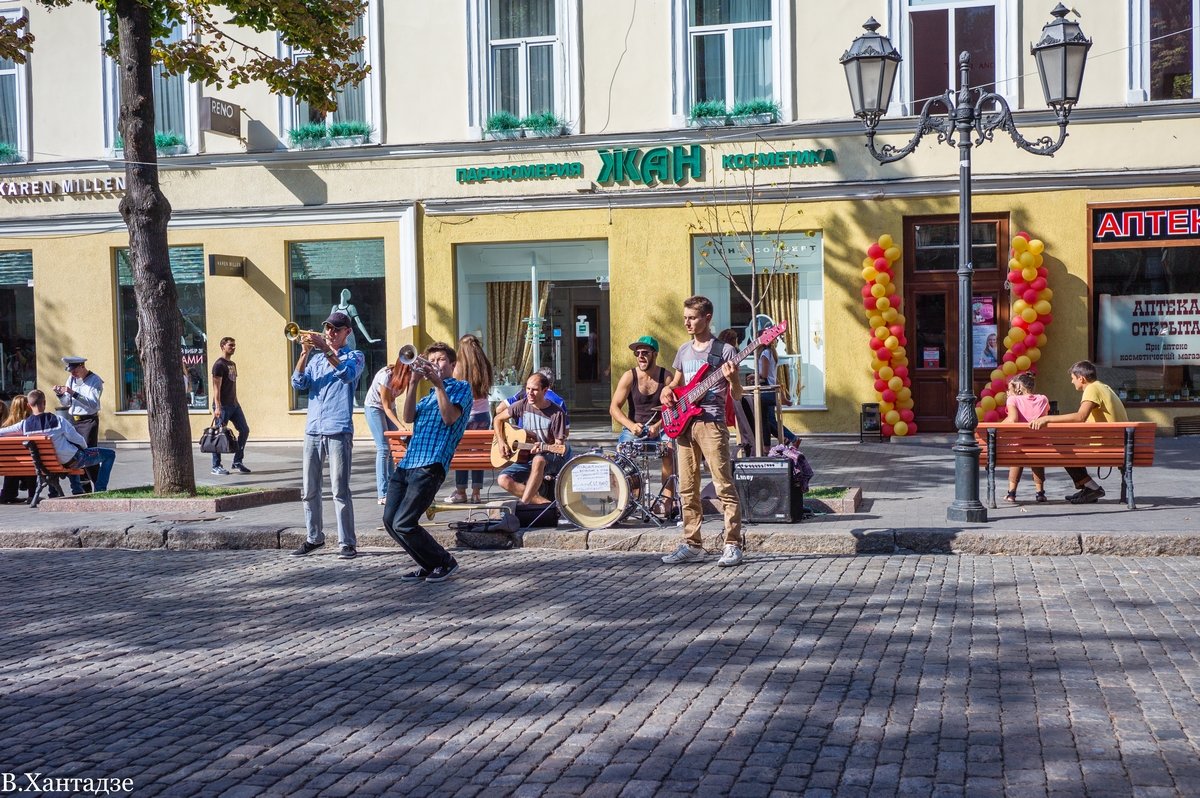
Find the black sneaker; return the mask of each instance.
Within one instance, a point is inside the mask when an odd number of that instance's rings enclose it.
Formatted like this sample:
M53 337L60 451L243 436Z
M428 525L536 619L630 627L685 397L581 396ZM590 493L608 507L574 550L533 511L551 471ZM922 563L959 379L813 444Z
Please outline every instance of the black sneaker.
M403 574L399 577L400 581L410 582L423 581L433 572L422 568L415 569L416 570Z
M236 462L231 465L232 470L242 474L249 474L253 472L240 462Z
M318 549L323 547L325 543L311 543L306 540L298 548L291 552L291 556L304 556L309 554Z
M338 555L338 559L347 560L354 559L357 555L356 547L345 545L341 547Z
M1085 487L1075 495L1068 497L1068 501L1073 504L1088 504L1095 503L1106 494L1103 488L1098 488L1094 489Z
M426 582L435 583L446 581L458 570L459 566L456 560L452 558L448 565L440 566L429 572L425 579Z

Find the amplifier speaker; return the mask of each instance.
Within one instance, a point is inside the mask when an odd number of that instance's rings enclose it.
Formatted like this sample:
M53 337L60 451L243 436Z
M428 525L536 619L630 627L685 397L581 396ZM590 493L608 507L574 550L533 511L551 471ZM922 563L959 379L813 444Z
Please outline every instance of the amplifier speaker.
M803 511L803 491L792 486L792 462L785 458L743 458L733 462L734 481L741 504L743 521L750 523L791 523L800 519Z

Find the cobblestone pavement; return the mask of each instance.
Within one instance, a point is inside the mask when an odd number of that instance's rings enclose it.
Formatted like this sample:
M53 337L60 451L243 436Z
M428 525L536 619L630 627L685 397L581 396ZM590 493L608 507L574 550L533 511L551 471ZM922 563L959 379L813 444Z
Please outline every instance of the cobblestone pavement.
M326 553L299 560L277 552L63 551L0 551L8 595L0 626L0 761L8 774L132 779L136 796L379 795L966 795L1196 796L1200 783L1200 562L1193 558L850 557L754 556L741 568L722 570L712 563L668 569L652 555L529 551L461 554L461 576L440 586L397 581L406 558L388 551L345 563Z

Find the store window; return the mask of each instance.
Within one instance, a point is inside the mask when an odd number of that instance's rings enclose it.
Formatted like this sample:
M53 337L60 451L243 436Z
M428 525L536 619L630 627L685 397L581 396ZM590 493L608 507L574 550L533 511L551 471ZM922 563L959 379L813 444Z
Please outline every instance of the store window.
M489 59L491 80L490 103L491 113L505 111L520 117L548 112L562 115L556 104L558 93L557 82L562 79L559 67L561 61L560 44L557 32L557 0L490 0L489 15Z
M753 249L753 265L759 272L756 293L763 292L757 308L759 321L771 324L787 321L788 331L775 342L775 349L780 367L780 384L787 387L789 406L800 408L824 408L826 382L823 277L823 235L819 232L743 237L719 237L697 236L693 238L693 272L695 293L709 297L714 303L713 329L715 334L732 327L741 347L750 341L752 310L747 298L751 293L751 264L746 262L745 249ZM732 273L733 285L725 273Z
M185 382L190 410L204 412L208 406L208 354L205 302L205 274L203 246L176 246L169 248L170 268L176 286L179 309L182 317L181 336L182 360L179 378ZM139 327L132 271L127 248L116 251L118 292L118 321L121 346L120 355L122 367L121 409L131 411L145 410L146 406L145 383L141 359L135 342Z
M176 154L194 149L195 144L194 122L196 97L195 88L184 75L169 75L156 65L152 79L155 115L156 146L162 154ZM115 61L106 57L105 82L108 125L108 144L114 149L123 149L123 144L119 130L120 84ZM166 38L166 42L178 42L188 35L187 25L177 24ZM104 29L107 37L107 23Z
M25 393L36 387L35 331L32 279L32 251L0 251L0 398L7 399L15 395Z
M1195 55L1199 33L1196 29L1200 0L1148 0L1148 62L1147 66L1149 99L1153 101L1191 99L1195 96L1194 89Z
M693 104L706 101L720 101L730 108L739 103L759 99L774 100L778 97L775 76L778 64L773 15L774 0L688 0L688 32Z
M292 318L304 330L321 330L324 320L335 310L347 313L353 325L347 345L364 352L366 367L356 392L356 406L361 406L373 375L388 362L386 348L385 277L384 241L379 239L365 239L292 242L288 244ZM294 392L294 409L307 408L307 392ZM292 348L289 372L299 355L300 347L296 343Z
M331 112L322 111L313 107L310 103L300 100L293 101L291 125L292 130L309 125L326 127L326 137L349 138L369 140L373 130L374 118L372 96L373 82L370 74L358 84L345 86L337 92L337 109ZM351 35L364 38L363 46L352 61L360 66L370 61L369 54L374 44L370 22L373 17L374 0L370 5L367 12L352 24ZM292 53L293 61L300 61L311 57L311 53L295 48ZM337 126L346 126L342 130Z
M1166 207L1093 208L1092 296L1091 302L1094 355L1100 380L1110 385L1127 404L1200 403L1200 291L1200 203Z
M914 266L917 271L958 271L958 222L939 223L918 223L913 226L914 238ZM971 257L975 272L997 269L998 264L998 245L999 225L994 222L973 222L971 226L972 246Z
M27 156L27 129L25 104L26 88L26 76L25 67L8 58L0 58L0 164L18 161ZM0 12L0 18L11 20L19 18L19 12Z

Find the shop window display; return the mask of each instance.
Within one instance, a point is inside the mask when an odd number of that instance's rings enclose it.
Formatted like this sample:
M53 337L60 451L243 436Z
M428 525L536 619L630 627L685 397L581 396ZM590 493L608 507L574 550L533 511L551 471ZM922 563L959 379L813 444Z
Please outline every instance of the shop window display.
M384 239L358 239L325 241L291 242L288 249L291 280L292 318L303 330L320 330L323 322L334 311L342 311L350 317L352 324L348 345L365 353L365 374L370 376L387 363L385 318L384 255ZM356 406L360 406L369 388L370 379L360 380L356 396ZM294 408L307 408L307 393L294 392ZM291 346L291 370L300 351L299 343Z
M205 273L203 248L199 246L177 246L169 248L170 265L177 292L179 309L182 317L181 332L182 359L180 377L186 387L189 410L204 413L208 407L208 383L209 375L205 299ZM137 305L134 292L132 271L127 248L116 252L118 291L118 320L121 345L120 358L121 365L121 410L137 411L146 409L145 383L142 364L136 343L138 328Z
M0 398L7 399L36 387L35 335L32 280L32 251L9 251L0 253Z

